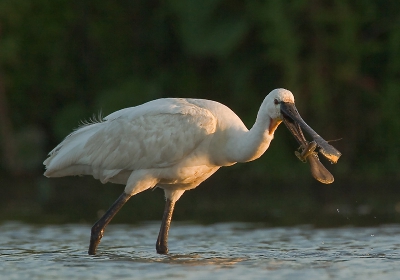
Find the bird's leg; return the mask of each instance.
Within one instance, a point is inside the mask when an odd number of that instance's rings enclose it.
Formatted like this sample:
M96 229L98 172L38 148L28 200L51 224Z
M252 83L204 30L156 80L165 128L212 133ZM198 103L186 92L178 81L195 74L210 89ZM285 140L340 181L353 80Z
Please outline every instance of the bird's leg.
M168 234L172 217L173 212L175 203L175 201L168 199L167 198L166 202L163 216L160 230L157 241L156 246L157 253L162 254L167 254L168 252Z
M88 253L90 255L95 255L97 247L100 242L101 238L103 237L105 228L116 214L129 199L131 195L124 192L120 196L107 211L93 226L91 230L91 235L89 248Z

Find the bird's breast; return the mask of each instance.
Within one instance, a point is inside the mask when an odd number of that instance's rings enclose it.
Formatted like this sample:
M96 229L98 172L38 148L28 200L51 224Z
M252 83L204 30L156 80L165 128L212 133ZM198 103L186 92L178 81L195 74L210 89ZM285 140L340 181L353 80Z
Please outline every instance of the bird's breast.
M160 172L159 177L159 182L157 186L164 189L176 189L187 190L192 189L196 187L208 178L219 169L219 166L214 166L200 165L202 166L180 167L175 168L172 173L171 170L165 172Z

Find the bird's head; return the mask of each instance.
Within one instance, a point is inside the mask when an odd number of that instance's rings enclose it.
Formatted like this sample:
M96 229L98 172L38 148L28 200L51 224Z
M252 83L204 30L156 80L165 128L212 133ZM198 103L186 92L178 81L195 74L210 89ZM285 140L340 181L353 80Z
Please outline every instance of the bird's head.
M285 119L281 110L282 104L294 104L294 97L291 92L287 90L282 88L277 88L279 89L275 89L268 94L265 99L262 106L265 111L270 119L269 132L272 135L280 123Z
M306 149L309 143L304 136L302 129L310 135L320 149L319 152L331 162L335 164L341 155L341 153L328 143L321 137L309 126L305 122L300 115L295 106L293 93L285 89L279 88L280 89L275 89L268 94L265 99L262 106L270 120L269 125L269 132L271 135L282 121L293 135L303 149Z

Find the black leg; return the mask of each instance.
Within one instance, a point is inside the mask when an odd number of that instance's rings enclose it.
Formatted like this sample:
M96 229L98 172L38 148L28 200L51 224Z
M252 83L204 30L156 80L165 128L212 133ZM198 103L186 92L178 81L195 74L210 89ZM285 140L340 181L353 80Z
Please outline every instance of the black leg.
M172 201L168 199L167 198L164 212L160 230L157 241L156 246L157 253L162 254L167 254L168 252L168 244L167 246L168 240L168 234L172 217L172 215L174 208L175 202Z
M90 255L95 255L97 247L100 242L101 238L103 237L105 228L109 223L115 215L129 199L132 196L124 192L114 203L107 211L93 226L91 230L91 235L89 248L88 253Z

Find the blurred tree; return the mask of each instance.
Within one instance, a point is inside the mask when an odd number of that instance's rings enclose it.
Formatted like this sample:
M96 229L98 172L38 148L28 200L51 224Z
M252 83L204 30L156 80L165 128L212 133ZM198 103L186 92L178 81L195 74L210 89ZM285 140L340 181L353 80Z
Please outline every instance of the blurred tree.
M331 138L344 137L346 141L338 142L346 156L341 166L355 165L361 154L369 162L382 153L376 140L367 141L377 125L384 122L399 134L400 129L390 116L395 109L386 110L384 115L378 111L396 105L397 76L398 32L396 14L399 5L394 3L387 7L378 1L334 1L330 3L314 1L189 1L148 1L80 2L60 1L56 4L48 0L28 1L1 1L2 34L1 43L1 61L5 83L3 91L7 93L12 111L12 122L19 130L30 123L44 128L53 145L78 124L77 119L86 119L103 108L107 113L122 107L137 104L154 98L166 96L192 96L216 99L231 106L250 126L254 120L256 110L264 95L272 88L282 86L293 90L300 101L298 105L303 114L314 121L313 125ZM378 90L388 97L377 106L372 105ZM362 122L366 125L355 130L352 125L341 126L337 124ZM390 153L388 165L397 166L399 161ZM375 69L385 63L386 75ZM342 114L332 114L330 108L335 108ZM389 22L384 18L389 15L395 20ZM286 145L293 143L285 139Z
M2 158L25 158L11 155L13 142L18 155L27 141L10 140L31 129L45 133L46 151L51 149L79 123L102 110L106 114L124 107L134 106L152 99L164 97L192 97L214 99L231 107L249 127L253 124L260 104L267 93L274 88L285 87L294 92L299 110L308 123L326 139L344 138L335 144L344 154L338 165L332 168L339 182L370 179L371 184L384 177L399 181L400 149L397 142L400 135L400 122L397 116L397 109L400 104L400 2L371 0L338 0L330 1L296 0L281 1L275 0L208 0L204 1L150 0L83 1L19 0L2 0L0 4L0 85L0 98L7 99L0 104L2 136ZM257 163L238 167L243 172L234 174L221 184L228 187L242 178L251 178L252 182L268 179L286 183L303 182L308 185L311 180L306 166L297 163L293 153L297 143L284 129L280 129L266 156ZM30 150L43 149L38 136L38 143ZM41 168L41 160L37 160L37 168Z
M17 160L17 152L14 139L12 124L8 110L8 105L7 98L5 90L3 72L0 67L0 125L1 145L1 149L3 156L3 160L5 168L9 171L15 174L18 174L19 166ZM0 33L0 39L1 37L1 31Z

